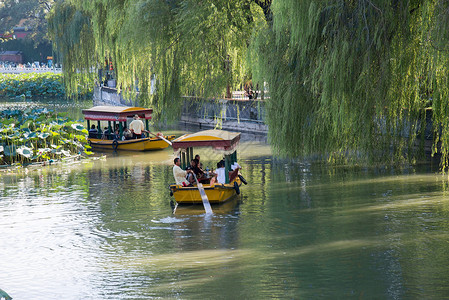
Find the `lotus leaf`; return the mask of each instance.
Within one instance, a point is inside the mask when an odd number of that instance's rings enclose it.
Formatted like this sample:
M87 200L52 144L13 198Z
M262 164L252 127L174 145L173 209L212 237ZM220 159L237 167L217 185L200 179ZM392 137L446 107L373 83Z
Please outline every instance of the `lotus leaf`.
M39 138L44 139L46 139L49 135L50 137L50 133L46 132L42 132L44 133L39 133L38 136Z
M81 141L86 141L87 140L85 135L75 135L75 137L77 140L83 142Z
M65 150L61 150L62 154L67 157L71 156L71 155L70 151Z
M31 157L33 153L32 154L32 149L23 146L23 147L17 149L17 153L27 158L30 158Z
M16 146L14 145L9 145L4 147L4 154L7 156L16 156L17 154L16 150Z
M57 149L52 149L50 152L54 154L58 154L62 152L60 151L63 149L59 148L55 148Z
M74 123L75 124L71 124L71 127L76 130L78 131L82 131L85 130L84 126L80 124Z
M54 130L60 130L62 127L62 125L54 123L52 123L50 128Z

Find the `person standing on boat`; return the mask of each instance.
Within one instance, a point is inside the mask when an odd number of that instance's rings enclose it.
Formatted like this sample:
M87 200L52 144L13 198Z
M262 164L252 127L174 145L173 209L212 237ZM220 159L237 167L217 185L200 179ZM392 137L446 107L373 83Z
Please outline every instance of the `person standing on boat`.
M189 184L186 179L187 174L193 172L190 170L182 170L180 166L180 160L179 158L175 158L174 161L173 171L173 175L177 185L186 186L190 185Z
M141 138L142 136L142 132L145 131L143 122L141 121L139 116L137 115L135 115L133 119L135 119L129 124L129 128L133 134L133 138L136 139Z

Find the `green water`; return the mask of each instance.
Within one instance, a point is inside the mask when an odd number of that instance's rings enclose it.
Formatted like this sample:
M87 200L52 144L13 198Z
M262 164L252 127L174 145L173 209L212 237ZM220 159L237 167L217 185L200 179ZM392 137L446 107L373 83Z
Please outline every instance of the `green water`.
M208 218L201 207L180 207L173 213L167 186L173 181L171 171L172 152L168 150L147 153L115 156L111 154L105 159L66 166L54 166L17 173L2 172L0 179L0 230L2 234L0 287L16 299L207 299L348 299L443 299L448 297L449 201L447 177L424 170L407 169L400 171L384 170L331 168L315 165L274 161L265 144L243 142L239 151L243 173L249 184L243 187L241 196L223 206L213 206L215 214Z
M427 166L397 170L333 167L274 159L268 146L262 142L255 142L253 136L243 135L238 151L243 174L249 183L241 188L241 196L221 206L213 206L214 216L206 216L201 206L176 208L174 213L167 185L173 182L172 169L173 152L169 150L141 153L107 154L106 158L68 165L57 165L40 168L0 172L0 230L2 241L0 249L0 287L15 299L318 299L447 299L449 295L449 190L448 177L436 174ZM205 158L211 153L199 152L205 165L211 166L219 157Z

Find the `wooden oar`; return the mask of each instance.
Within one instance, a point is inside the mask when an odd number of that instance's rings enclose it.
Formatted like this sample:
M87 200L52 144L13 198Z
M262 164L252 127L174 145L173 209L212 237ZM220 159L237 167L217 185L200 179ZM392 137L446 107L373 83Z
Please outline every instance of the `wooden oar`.
M162 136L159 136L154 134L149 131L147 131L148 133L153 135L154 136L160 138L170 145L171 146L172 146L172 142L166 139Z
M202 183L199 182L194 172L192 172L193 175L196 181L202 200L204 208L205 208L206 214L212 214L213 212L211 208L211 206L208 199L203 186Z

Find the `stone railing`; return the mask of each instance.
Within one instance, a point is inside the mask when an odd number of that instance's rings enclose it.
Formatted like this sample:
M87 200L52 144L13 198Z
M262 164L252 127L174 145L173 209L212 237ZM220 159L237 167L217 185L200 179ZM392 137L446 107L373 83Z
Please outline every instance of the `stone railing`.
M57 73L61 73L63 69L59 68L39 67L10 67L0 66L0 73L8 73L12 74L27 73L44 73L48 72Z
M211 128L219 127L228 130L245 131L259 133L265 133L269 130L265 122L265 102L260 100L217 99L200 99L193 97L184 97L184 103L181 120L183 122Z

